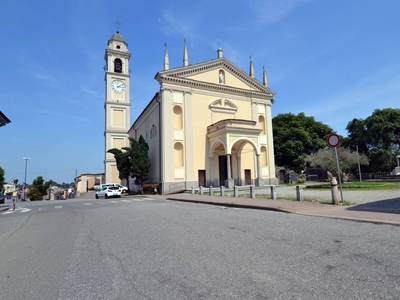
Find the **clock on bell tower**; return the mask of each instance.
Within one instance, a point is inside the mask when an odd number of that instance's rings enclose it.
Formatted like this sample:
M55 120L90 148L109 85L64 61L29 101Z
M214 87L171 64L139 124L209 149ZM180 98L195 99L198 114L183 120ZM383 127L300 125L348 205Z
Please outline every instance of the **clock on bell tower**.
M119 172L117 168L115 159L113 154L107 153L108 149L116 148L120 149L123 147L129 146L128 133L130 126L130 99L129 95L130 87L129 60L131 55L128 51L127 47L128 45L118 30L108 41L108 46L106 49L104 58L106 62L105 71L105 102L104 106L105 112L105 129L104 133L105 139L105 158L104 163L105 179L105 183L117 183L121 181L119 178Z

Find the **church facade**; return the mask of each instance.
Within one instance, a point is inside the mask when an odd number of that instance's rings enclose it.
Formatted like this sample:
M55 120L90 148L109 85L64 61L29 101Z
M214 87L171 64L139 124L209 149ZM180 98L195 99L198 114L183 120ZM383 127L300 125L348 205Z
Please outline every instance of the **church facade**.
M129 118L129 74L125 73L130 55L127 50L125 41L119 33L111 38L106 52L108 68L106 74L106 127L105 131L106 151L112 147L121 148L128 145L127 135L137 139L142 135L148 144L151 167L148 182L161 184L161 193L168 194L201 186L210 186L217 187L222 185L230 188L236 185L254 185L258 186L276 184L272 129L271 105L274 93L268 86L265 70L262 83L255 79L252 62L250 60L250 72L246 73L224 57L222 49L218 49L216 59L189 65L187 45L184 46L183 66L169 69L168 49L164 55L164 69L156 74L155 79L160 83L160 88L130 128L125 129ZM105 165L105 176L108 181L116 182L115 161L106 152ZM113 90L112 83L120 80L126 88L121 92ZM115 62L118 58L122 63L122 73L115 74ZM124 53L112 51L118 44Z

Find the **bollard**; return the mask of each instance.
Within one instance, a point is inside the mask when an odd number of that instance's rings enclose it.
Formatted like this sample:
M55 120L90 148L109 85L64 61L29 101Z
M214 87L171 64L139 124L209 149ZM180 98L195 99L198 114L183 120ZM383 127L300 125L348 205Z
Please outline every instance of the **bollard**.
M271 199L277 199L276 187L275 186L271 186L270 188L271 192Z
M195 193L193 185L191 189L191 194L194 195Z
M304 199L303 194L303 190L301 186L296 186L296 200L299 201L303 201Z
M255 190L255 186L251 185L250 188L250 196L251 198L255 198L256 193Z
M222 196L224 196L224 192L225 188L224 186L220 186L220 196L224 197Z
M203 195L203 186L200 186L199 189L200 195Z
M212 196L213 194L213 188L211 185L209 188L209 195Z
M338 198L339 200L338 194L337 181L335 177L332 177L331 182L331 186L332 200L332 204L337 205L338 205Z
M238 197L239 196L238 193L238 187L236 186L234 186L234 197Z

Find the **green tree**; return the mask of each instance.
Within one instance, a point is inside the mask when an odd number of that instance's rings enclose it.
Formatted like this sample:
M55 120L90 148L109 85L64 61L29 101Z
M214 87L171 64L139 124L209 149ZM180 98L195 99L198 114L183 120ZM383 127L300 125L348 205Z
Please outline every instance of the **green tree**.
M273 128L274 144L275 157L276 165L299 172L305 168L306 159L308 155L316 152L320 149L325 148L327 144L326 140L329 134L333 133L333 131L328 125L315 121L314 117L307 117L303 112L296 115L290 113L286 113L284 114L280 114L273 118L272 123Z
M141 134L138 141L129 137L130 143L129 155L131 164L131 176L135 179L136 183L142 187L145 180L147 180L149 175L150 169L150 160L148 154L149 147L147 143Z
M3 191L4 185L5 176L5 172L3 168L0 167L0 191Z
M27 194L28 198L32 201L39 200L43 200L43 195L41 191L39 190L37 186L32 186L29 188L29 192Z
M127 179L128 190L129 188L129 177L135 178L136 183L142 187L143 183L148 178L150 170L150 160L148 156L148 152L149 148L142 134L139 138L139 141L129 136L130 147L124 147L121 149L113 148L106 151L113 154L116 160L117 168L119 172L119 179Z
M387 108L383 109L377 109L368 117L365 120L361 119L354 119L348 123L346 129L348 132L348 145L353 149L357 145L360 152L368 156L370 160L370 164L367 171L373 172L382 171L388 171L396 166L396 161L395 156L399 154L400 142L400 109Z
M128 192L130 192L130 186L129 182L131 170L131 167L129 153L129 148L124 146L123 151L122 150L115 148L110 149L106 152L113 154L116 161L118 172L119 170L119 179L123 180L124 179L126 180L128 189Z
M307 156L306 161L313 167L319 167L324 169L330 172L335 176L337 176L337 167L336 156L333 148L327 148L323 149L319 149L318 152ZM338 155L339 165L341 172L349 173L354 170L358 168L358 162L360 162L360 165L369 165L369 160L364 154L360 154L347 148L339 147L337 149Z
M37 178L33 180L32 187L31 185L30 192L31 192L32 189L34 189L34 192L35 198L37 198L35 194L39 192L41 195L42 196L47 195L48 188L49 188L52 182L52 180L47 181L45 182L43 177L42 176L38 176ZM27 195L32 200L30 196L29 195L30 193ZM43 197L41 197L40 199L41 201ZM39 200L39 199L33 199L35 200Z

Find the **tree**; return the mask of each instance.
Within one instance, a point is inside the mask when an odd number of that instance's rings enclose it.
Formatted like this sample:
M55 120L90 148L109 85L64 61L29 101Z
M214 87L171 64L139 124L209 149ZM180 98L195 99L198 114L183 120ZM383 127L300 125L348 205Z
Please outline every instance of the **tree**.
M395 156L399 154L400 142L400 109L387 108L383 109L377 109L368 117L365 120L361 119L354 119L348 123L346 129L349 133L348 143L353 150L357 145L360 152L368 156L370 160L370 164L368 171L372 172L383 171L388 171L396 166L396 161Z
M4 180L5 173L4 169L0 167L0 191L2 191L4 186L4 182L5 178Z
M324 148L326 149L321 149L316 153L307 156L306 161L313 167L319 167L324 169L328 171L337 176L337 169L336 156L333 148ZM358 162L360 162L360 165L368 165L369 161L367 157L363 154L356 153L347 148L339 147L337 149L338 154L339 166L341 172L349 173L354 169L358 168Z
M138 141L129 137L130 143L129 155L131 164L131 176L135 178L136 183L142 187L145 180L147 180L149 175L150 169L150 160L148 154L149 147L142 135L141 134Z
M326 140L329 134L333 133L333 131L328 125L315 121L314 117L307 117L304 113L300 113L297 115L290 113L280 114L273 118L272 122L273 128L275 159L277 165L299 172L304 169L307 155L317 152L320 149L325 148L327 143Z
M119 179L123 180L124 179L126 180L128 189L128 194L130 191L130 187L129 180L131 171L131 167L129 153L129 148L125 147L122 149L125 151L115 148L110 149L106 152L113 154L115 159L116 159L117 168L119 172Z
M136 183L142 187L143 183L148 178L150 169L150 160L148 156L148 152L149 148L142 134L139 138L139 141L129 136L130 147L124 147L121 149L113 148L108 150L107 152L112 153L116 159L117 167L119 171L119 179L127 179L128 190L129 188L129 177L135 178Z
M41 176L39 176L35 179L34 179L28 195L29 199L32 200L42 200L43 196L46 195L47 195L48 188L49 188L52 182L52 180L47 181L45 182L43 177ZM37 197L38 193L40 193L41 197ZM32 195L33 199L31 197Z

